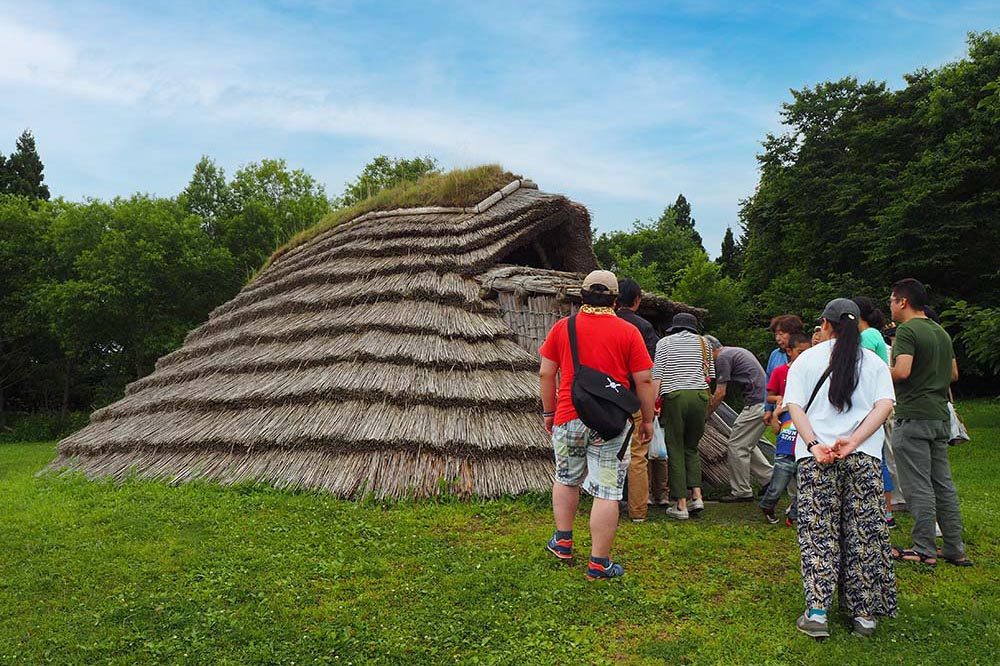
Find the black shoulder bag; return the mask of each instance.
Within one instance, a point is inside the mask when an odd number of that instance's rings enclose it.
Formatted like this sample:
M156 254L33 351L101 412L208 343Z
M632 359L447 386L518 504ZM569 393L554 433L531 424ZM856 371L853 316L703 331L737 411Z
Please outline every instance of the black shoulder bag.
M637 395L609 375L588 366L581 365L579 360L575 322L575 314L568 319L568 333L574 368L574 374L571 390L571 399L578 416L585 425L594 430L606 441L613 439L621 434L627 423L631 426L625 438L623 446L618 455L618 459L622 461L624 453L627 449L634 424L631 417L641 406L641 402Z

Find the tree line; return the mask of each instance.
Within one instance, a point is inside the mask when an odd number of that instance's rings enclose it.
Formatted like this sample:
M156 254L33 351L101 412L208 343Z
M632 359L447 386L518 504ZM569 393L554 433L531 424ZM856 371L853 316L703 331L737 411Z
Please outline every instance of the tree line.
M310 227L336 207L349 205L401 180L412 180L439 167L432 158L392 159L380 155L338 197L328 199L324 187L305 171L289 168L284 160L266 159L240 167L231 178L208 156L196 163L189 185L174 198L138 194L106 202L97 200L74 202L50 198L33 136L27 131L18 139L16 151L7 159L0 155L0 330L0 426L7 411L50 411L89 410L120 398L127 383L150 372L156 359L179 346L187 332L205 320L212 308L231 299L271 253L299 231Z
M986 32L969 34L967 57L934 70L922 69L905 76L906 86L898 90L849 77L790 92L792 99L781 108L785 133L765 137L759 157L760 179L756 192L741 203L738 240L728 229L718 259L710 263L701 246L685 230L693 227L688 203L681 197L656 221L635 224L633 230L601 235L595 245L602 262L679 300L711 309L707 324L731 342L764 354L771 343L765 332L770 317L790 311L812 320L831 297L867 295L885 306L892 281L913 276L928 285L933 303L955 338L967 388L996 392L992 382L1000 370L1000 274L995 257L1000 241L1000 36Z

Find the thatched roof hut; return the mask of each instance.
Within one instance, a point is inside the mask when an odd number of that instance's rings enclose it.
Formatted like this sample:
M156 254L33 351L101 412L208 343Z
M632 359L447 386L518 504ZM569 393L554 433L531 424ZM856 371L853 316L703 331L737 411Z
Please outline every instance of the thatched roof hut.
M474 206L410 208L370 212L325 231L283 253L232 300L214 310L207 321L188 335L182 347L158 360L154 373L129 385L123 399L94 413L88 426L62 441L50 469L79 470L90 476L121 478L132 475L178 482L201 478L227 484L247 481L328 491L339 496L425 496L443 493L489 497L548 488L551 483L551 449L539 422L537 340L560 315L572 309L580 274L596 268L587 210L561 196L540 192L532 182L517 179ZM545 312L543 317L530 320L505 305L508 290L515 301ZM656 301L665 310L687 306Z

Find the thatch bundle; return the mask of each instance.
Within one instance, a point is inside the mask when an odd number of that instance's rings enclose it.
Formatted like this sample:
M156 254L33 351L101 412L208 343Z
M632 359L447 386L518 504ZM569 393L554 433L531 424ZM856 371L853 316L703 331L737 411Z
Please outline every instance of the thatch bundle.
M348 498L370 492L378 497L430 496L444 492L489 497L545 489L551 484L552 454L539 417L537 345L553 322L577 303L580 274L596 268L587 210L561 196L541 193L531 182L518 180L474 206L376 211L326 230L282 254L232 300L214 310L207 321L188 335L182 347L157 361L155 372L129 385L124 399L94 413L88 426L62 441L50 469L80 470L88 475L119 479L132 475L177 483L199 478L223 483L256 482L285 487L320 489ZM656 298L647 300L653 322L690 307Z

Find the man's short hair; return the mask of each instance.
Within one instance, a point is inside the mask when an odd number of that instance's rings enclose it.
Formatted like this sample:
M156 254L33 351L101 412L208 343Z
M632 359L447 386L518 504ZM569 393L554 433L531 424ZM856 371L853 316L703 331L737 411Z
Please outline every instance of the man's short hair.
M621 307L633 307L638 299L642 296L642 292L638 283L630 278L625 278L618 281L619 292L618 297L618 302Z
M891 288L891 293L897 298L907 298L910 307L918 311L923 310L927 304L927 293L924 285L918 280L911 278L905 278L894 283Z
M802 332L803 328L803 324L802 320L799 316L790 314L784 314L772 318L770 322L770 330L773 335L779 332L791 333Z
M703 336L710 346L713 351L719 349L723 347L722 343L716 337L709 335Z

